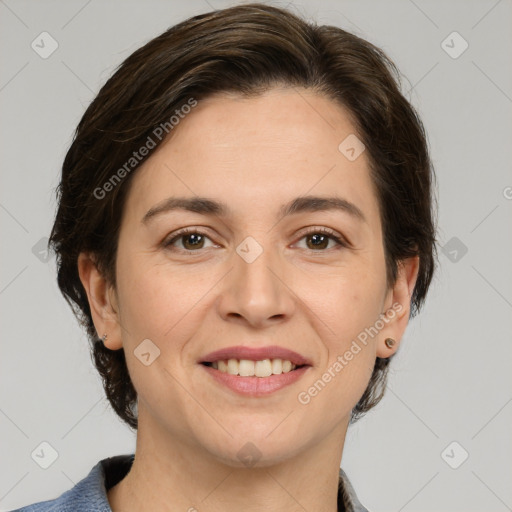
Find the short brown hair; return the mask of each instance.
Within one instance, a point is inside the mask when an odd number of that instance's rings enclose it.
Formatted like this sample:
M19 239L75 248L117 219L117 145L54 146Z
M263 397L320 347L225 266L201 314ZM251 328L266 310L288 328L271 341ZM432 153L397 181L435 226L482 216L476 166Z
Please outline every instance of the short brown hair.
M419 255L419 271L411 302L411 318L418 312L425 298L434 272L436 251L432 185L434 176L423 125L416 111L400 92L400 75L394 63L376 46L338 27L313 24L287 10L253 2L193 17L172 27L130 55L103 86L82 117L63 164L61 181L57 189L58 208L49 243L56 253L59 288L86 330L92 345L94 362L102 378L107 397L119 417L133 428L137 428L136 402L137 396L128 372L123 349L113 351L106 348L96 334L86 293L79 277L77 261L80 252L93 252L99 269L111 285L116 283L115 266L118 236L126 197L135 171L149 156L144 157L124 179L100 199L95 192L115 174L145 142L155 128L165 122L192 97L199 101L217 92L233 92L246 96L258 95L278 84L311 89L344 106L350 114L358 136L366 146L372 179L377 193L382 222L388 284L395 283L400 260ZM377 358L368 387L352 411L352 423L378 403L383 395L390 358Z

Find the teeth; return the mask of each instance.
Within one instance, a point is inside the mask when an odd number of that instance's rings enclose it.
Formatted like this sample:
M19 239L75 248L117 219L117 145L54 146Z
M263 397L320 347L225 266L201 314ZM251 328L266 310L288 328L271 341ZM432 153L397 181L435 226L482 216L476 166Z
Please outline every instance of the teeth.
M275 374L281 374L283 371L283 367L282 360L280 359L275 359L273 360L272 361L272 373Z
M240 360L239 364L238 365L238 372L240 376L254 376L255 374L255 362L251 360ZM234 368L234 364L230 362L229 360L228 365L231 363ZM235 365L238 362L234 361Z
M272 364L270 359L260 361L256 361L254 365L254 375L258 377L267 377L273 374L272 368Z
M228 360L220 360L212 363L212 367L224 373L248 377L252 376L261 377L266 377L283 373L287 373L295 369L296 365L287 360L277 359L266 359L258 361L230 359Z

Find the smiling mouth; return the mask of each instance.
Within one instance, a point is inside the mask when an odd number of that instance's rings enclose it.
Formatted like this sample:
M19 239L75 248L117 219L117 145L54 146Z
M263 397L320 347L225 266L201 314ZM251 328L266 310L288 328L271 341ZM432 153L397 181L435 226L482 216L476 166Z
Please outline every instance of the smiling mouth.
M257 377L262 378L289 373L301 368L311 366L309 365L297 365L288 360L278 359L266 359L258 361L243 359L239 360L235 359L221 360L213 362L202 362L203 365L233 376L246 377Z

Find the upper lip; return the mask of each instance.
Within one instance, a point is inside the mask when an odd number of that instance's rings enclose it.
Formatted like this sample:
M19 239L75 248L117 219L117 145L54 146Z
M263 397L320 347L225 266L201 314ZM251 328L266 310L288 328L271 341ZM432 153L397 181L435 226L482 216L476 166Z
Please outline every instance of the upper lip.
M289 349L275 345L262 347L236 346L223 348L210 353L203 357L200 361L202 363L206 362L210 363L221 360L236 359L243 359L257 361L267 359L278 359L289 360L294 364L298 366L305 365L311 365L311 362L305 357Z

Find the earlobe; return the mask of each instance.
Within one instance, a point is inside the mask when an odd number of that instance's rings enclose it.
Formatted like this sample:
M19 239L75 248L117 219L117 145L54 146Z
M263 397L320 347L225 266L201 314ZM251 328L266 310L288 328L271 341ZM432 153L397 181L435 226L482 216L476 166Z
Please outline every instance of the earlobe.
M92 318L100 339L102 340L106 347L112 350L116 350L122 348L121 332L118 315L117 306L112 297L112 290L106 280L97 267L94 259L92 255L85 253L80 253L77 262L80 280L86 292L90 308Z

